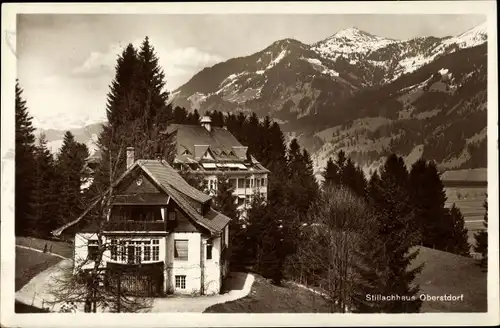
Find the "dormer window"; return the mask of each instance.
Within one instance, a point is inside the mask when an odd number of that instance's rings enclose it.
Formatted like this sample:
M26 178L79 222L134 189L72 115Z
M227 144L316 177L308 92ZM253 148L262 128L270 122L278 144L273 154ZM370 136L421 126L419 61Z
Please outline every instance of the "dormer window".
M207 149L207 150L203 156L202 159L207 159L212 160L214 159L211 153L210 149Z
M187 149L185 150L184 151L182 154L184 156L192 155L191 154Z

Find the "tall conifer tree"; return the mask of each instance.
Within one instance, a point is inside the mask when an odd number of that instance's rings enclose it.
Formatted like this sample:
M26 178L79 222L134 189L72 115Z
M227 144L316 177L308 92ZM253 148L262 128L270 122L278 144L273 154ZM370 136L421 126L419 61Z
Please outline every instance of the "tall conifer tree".
M59 189L57 185L57 178L54 158L52 154L47 148L47 141L45 135L41 133L36 151L34 170L33 200L32 204L33 208L33 233L41 237L47 237L53 229L57 228L57 219L59 206L64 205L61 200L61 196L64 196Z
M35 144L34 128L32 125L32 118L29 114L26 102L22 96L23 91L18 82L16 80L15 95L15 210L15 231L16 235L20 235L29 233L31 227L30 222L30 218L33 213L32 206L33 175Z
M418 312L422 302L416 297L420 286L414 286L413 281L417 274L422 270L422 266L411 268L411 264L418 254L418 250L413 252L412 247L416 245L419 237L415 232L413 213L410 202L409 185L409 177L403 159L393 154L388 157L380 175L374 175L375 180L369 182L368 198L378 218L377 230L378 244L373 246L373 251L377 253L379 260L384 261L377 266L381 270L377 272L379 278L372 281L376 289L383 295L398 295L410 298L415 297L414 301L396 301L383 302L383 305L372 303L363 305L374 308L378 312L398 313L411 312Z

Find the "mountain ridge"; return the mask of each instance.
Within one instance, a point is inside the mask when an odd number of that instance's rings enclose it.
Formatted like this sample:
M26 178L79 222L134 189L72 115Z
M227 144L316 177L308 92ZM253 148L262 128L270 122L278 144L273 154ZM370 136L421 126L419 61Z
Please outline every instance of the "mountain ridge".
M419 37L403 40L380 37L354 27L341 30L322 40L309 44L291 38L279 39L258 52L245 56L232 58L200 70L189 81L172 92L170 101L175 105L204 112L212 110L227 112L254 112L262 117L267 115L279 122L286 136L300 135L299 142L312 153L317 174L329 156L334 156L340 150L344 150L368 170L376 167L388 152L394 151L406 157L409 166L419 155L435 160L443 170L486 166L486 67L487 43L486 22L454 36L438 37Z

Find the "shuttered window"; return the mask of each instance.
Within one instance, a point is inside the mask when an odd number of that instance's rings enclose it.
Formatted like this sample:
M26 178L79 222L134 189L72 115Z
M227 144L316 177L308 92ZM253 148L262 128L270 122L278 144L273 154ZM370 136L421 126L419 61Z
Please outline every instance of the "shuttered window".
M188 240L175 240L174 243L174 256L176 260L188 260Z

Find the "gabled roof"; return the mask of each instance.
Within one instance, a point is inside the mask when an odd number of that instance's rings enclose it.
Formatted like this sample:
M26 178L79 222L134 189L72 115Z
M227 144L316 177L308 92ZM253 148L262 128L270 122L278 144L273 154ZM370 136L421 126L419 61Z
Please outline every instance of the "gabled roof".
M147 173L153 178L155 179L164 187L168 185L174 188L183 194L201 203L205 203L212 199L211 197L188 184L179 174L176 170L171 167L166 161L152 160L138 160L136 163Z
M153 160L138 160L129 168L122 175L105 194L109 193L111 189L117 186L133 171L138 168L142 169L162 190L166 194L172 198L181 208L186 214L198 224L208 230L213 234L217 234L229 223L230 218L210 209L205 216L196 210L194 204L209 206L207 201L211 201L211 197L191 186L169 165L165 161ZM100 197L95 199L89 208L87 208L81 216L75 220L52 232L53 235L58 236L66 229L76 224L84 218L91 209L95 207L102 198Z
M203 156L208 147L215 154L216 160L226 160L239 161L246 160L246 153L247 147L243 146L229 131L223 128L213 127L210 132L204 127L200 125L171 124L167 129L167 133L172 133L177 130L175 138L177 153L178 156L183 154L186 149L196 158ZM227 155L221 155L222 151ZM232 150L234 155L230 155Z

